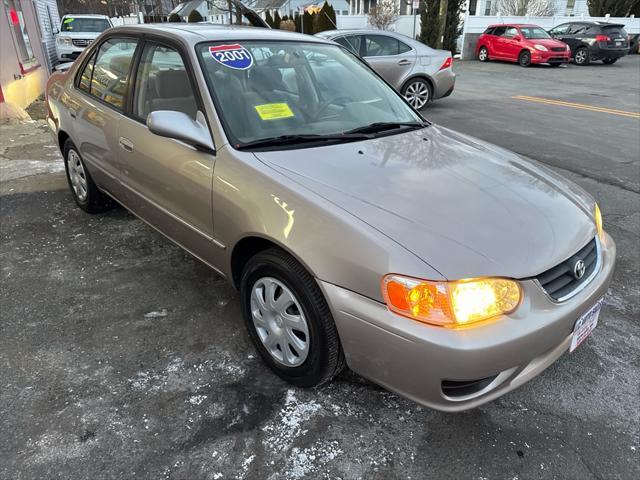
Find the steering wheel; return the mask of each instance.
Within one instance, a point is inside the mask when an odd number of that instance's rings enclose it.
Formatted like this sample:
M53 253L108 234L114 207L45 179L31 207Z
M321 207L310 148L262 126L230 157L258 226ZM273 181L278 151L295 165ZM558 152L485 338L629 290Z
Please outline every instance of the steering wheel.
M340 105L340 101L344 102L343 104L352 100L352 98L347 96L341 95L343 96L337 96L325 101L318 105L318 107L313 115L310 115L312 121L317 121L321 115L330 105L335 104Z

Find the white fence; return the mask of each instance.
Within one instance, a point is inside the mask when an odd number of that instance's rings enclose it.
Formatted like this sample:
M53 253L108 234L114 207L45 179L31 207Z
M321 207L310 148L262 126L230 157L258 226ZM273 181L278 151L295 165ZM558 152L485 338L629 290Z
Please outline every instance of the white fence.
M463 33L482 33L490 24L511 23L527 23L537 25L547 30L562 23L584 21L598 21L621 24L625 25L625 29L628 33L635 34L640 33L640 18L626 17L576 17L562 16L540 17L518 16L466 16L464 24Z
M390 30L394 31L413 38L420 33L420 15L415 15L415 36L414 33L414 15L400 15L391 27ZM336 18L337 28L341 30L348 29L356 29L373 28L368 21L368 15L338 15Z

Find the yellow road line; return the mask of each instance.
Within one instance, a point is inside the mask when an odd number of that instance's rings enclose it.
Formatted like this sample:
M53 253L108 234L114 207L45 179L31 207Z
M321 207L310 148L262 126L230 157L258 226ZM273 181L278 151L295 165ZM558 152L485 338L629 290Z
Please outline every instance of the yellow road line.
M602 113L606 113L633 118L640 119L640 112L636 112L620 110L578 103L568 102L543 98L539 97L526 96L517 96L511 97L515 99L540 103L558 106L580 109Z

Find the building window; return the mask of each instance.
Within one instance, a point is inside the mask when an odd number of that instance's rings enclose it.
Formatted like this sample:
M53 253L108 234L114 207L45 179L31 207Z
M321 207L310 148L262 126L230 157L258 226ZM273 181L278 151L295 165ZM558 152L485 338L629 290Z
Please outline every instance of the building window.
M567 0L565 16L574 16L575 0Z
M491 0L487 0L485 6L485 10L484 15L487 16L491 15L491 8L492 2Z
M470 0L469 5L469 15L476 15L477 4L477 0Z
M10 30L12 30L16 50L22 73L38 65L32 49L31 42L27 31L23 13L19 0L3 0L8 19Z

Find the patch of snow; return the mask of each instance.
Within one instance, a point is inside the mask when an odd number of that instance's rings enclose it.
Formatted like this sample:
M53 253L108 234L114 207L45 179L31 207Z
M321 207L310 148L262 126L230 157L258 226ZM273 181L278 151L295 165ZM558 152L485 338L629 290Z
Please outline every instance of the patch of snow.
M167 311L164 307L163 309L156 311L149 312L144 315L145 318L153 318L166 317L167 315Z
M42 174L64 172L65 170L64 163L60 161L21 160L8 160L0 162L0 179L3 181L10 181L30 176Z
M205 395L196 395L189 398L189 403L196 406L202 404L203 401L206 400L207 396Z

